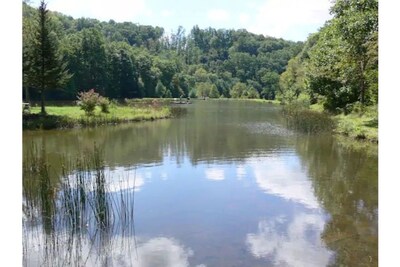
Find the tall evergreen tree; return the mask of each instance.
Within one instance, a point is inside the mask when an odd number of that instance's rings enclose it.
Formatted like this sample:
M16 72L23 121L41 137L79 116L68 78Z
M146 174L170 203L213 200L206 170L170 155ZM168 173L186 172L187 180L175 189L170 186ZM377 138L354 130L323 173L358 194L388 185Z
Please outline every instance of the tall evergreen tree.
M31 65L27 72L29 83L33 87L37 89L41 97L41 113L45 115L45 91L62 87L71 77L66 68L66 64L62 62L62 60L58 52L58 47L55 34L51 31L50 20L45 1L41 1L38 11L38 23L35 28L32 43Z

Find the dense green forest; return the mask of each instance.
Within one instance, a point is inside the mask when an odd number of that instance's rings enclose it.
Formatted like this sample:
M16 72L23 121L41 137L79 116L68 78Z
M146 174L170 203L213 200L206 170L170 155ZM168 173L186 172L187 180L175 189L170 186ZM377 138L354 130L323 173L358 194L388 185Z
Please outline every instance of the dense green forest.
M201 29L195 25L188 35L181 26L174 32L168 34L160 27L137 25L130 22L118 23L113 21L101 22L95 19L85 18L75 19L57 12L50 12L51 37L53 42L58 48L59 55L63 60L72 76L68 83L57 90L48 90L47 99L75 99L78 92L94 88L103 95L113 98L158 97L178 97L182 96L201 97L238 97L274 99L279 85L279 75L284 71L288 61L302 50L302 44L250 33L245 30ZM29 62L31 51L30 44L34 43L33 29L38 22L35 8L23 3L23 32L24 62ZM28 87L31 98L35 95L35 87L29 81L28 69L24 76L25 95Z
M316 33L309 36L305 43L288 41L251 33L245 30L236 30L193 27L188 34L182 26L172 33L166 33L163 28L136 24L129 22L118 23L112 20L106 22L88 18L76 18L56 12L48 11L47 27L49 47L53 48L54 59L61 67L60 71L64 74L62 82L48 85L45 94L47 100L75 100L78 92L85 91L93 88L102 95L116 99L150 97L217 97L278 99L285 103L299 100L311 103L321 102L327 110L348 109L357 102L364 104L377 104L378 98L378 0L336 0L330 10L334 17L329 21ZM40 53L34 49L38 39L37 29L41 24L38 9L23 2L23 93L26 100L38 100L43 86L35 80L35 64L35 55Z

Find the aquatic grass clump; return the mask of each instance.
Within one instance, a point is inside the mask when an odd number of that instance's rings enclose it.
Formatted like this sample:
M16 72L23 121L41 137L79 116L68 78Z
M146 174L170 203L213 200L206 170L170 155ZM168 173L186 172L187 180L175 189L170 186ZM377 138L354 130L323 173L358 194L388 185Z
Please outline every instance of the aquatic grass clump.
M98 147L94 146L93 150L81 152L76 158L61 158L62 169L60 177L50 177L51 170L44 147L39 150L33 145L26 150L23 167L23 207L24 213L23 228L24 238L23 243L24 261L29 263L31 258L39 255L40 266L84 266L86 261L90 258L97 262L112 261L116 236L134 236L134 200L135 178L130 188L118 187L113 187L114 176L107 174L103 153ZM82 251L83 242L89 243L89 247L97 248L89 251ZM129 177L120 177L120 183L129 184ZM36 244L36 250L31 250L28 244Z
M297 105L293 106L292 105L284 106L283 111L284 116L285 116L288 127L305 133L312 133L327 132L332 131L335 127L335 122L328 114L315 111L307 109Z

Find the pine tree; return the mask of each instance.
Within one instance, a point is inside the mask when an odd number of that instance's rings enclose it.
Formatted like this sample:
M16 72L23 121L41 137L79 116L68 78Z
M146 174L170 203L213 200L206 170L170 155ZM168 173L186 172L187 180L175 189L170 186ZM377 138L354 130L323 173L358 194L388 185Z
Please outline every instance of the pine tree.
M50 19L45 1L41 1L38 11L38 23L35 29L31 48L32 48L30 69L27 72L29 83L33 87L37 89L41 97L41 113L45 115L45 91L59 88L66 84L71 77L66 68L66 64L62 62L62 60L58 52L58 48L54 34L51 30Z

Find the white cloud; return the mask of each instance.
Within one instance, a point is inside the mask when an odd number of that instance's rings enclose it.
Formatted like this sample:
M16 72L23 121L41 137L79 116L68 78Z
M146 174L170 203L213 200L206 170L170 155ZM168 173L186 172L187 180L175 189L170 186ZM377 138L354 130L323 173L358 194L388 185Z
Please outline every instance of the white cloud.
M139 15L151 16L152 12L146 8L145 0L119 0L107 1L85 0L86 1L78 0L54 0L48 2L48 8L51 10L56 10L67 15L71 15L75 17L85 17L94 18L107 21L112 19L118 22L128 21L132 21Z
M268 157L259 159L259 162L255 162L249 163L253 170L256 181L261 190L267 193L279 196L285 199L297 202L302 204L309 208L318 209L320 206L314 194L313 190L312 183L302 170L300 164L293 158L279 158Z
M239 15L239 20L241 24L247 24L249 22L250 16L248 14L242 13L240 14Z
M207 179L218 181L226 179L225 178L224 170L222 169L212 168L210 168L205 170L205 174Z
M332 252L327 249L320 239L320 235L324 228L324 220L320 214L309 214L301 213L296 215L292 222L286 223L285 217L278 217L269 221L265 220L260 221L258 227L258 233L249 233L246 238L246 243L249 249L256 258L271 258L275 264L274 266L293 266L300 267L327 266L333 254Z
M220 21L225 21L229 20L230 15L226 10L220 9L213 9L208 11L207 16L210 20L215 21L222 22Z
M295 0L267 0L258 10L257 14L249 27L249 31L256 33L277 37L283 37L287 39L291 39L296 40L300 39L302 28L317 27L317 28L323 25L325 21L331 18L329 11L331 4L330 0L305 0L301 1Z
M94 266L98 266L105 261L114 266L132 266L143 267L148 266L161 267L189 267L189 257L194 255L193 251L189 248L187 248L174 238L158 237L147 240L143 240L138 236L136 244L133 236L113 236L112 240L104 240L101 246L94 248L92 239L88 236L84 236L80 239L76 238L75 242L71 243L71 235L68 233L59 233L58 238L57 250L64 252L60 254L51 252L52 246L48 244L49 240L46 240L44 232L41 227L35 227L25 232L24 239L24 245L27 249L24 256L25 262L28 266L42 266L46 259L54 265L64 265L71 262L77 265ZM72 243L75 248L70 248Z

